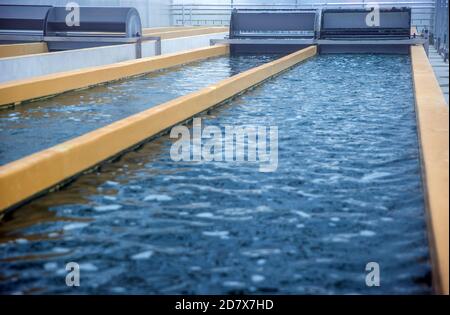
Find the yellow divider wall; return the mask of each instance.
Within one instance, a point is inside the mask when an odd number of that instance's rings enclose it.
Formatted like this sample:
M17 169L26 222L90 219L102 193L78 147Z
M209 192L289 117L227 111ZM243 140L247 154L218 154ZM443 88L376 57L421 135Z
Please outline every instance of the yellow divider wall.
M0 58L3 58L19 56L33 54L45 53L49 51L46 43L40 42L34 43L12 44L0 45Z
M143 33L144 35L161 33L177 31L184 30L203 29L206 29L211 27L205 26L173 26L173 27L145 28L143 29Z
M205 28L199 28L184 30L177 30L162 32L154 32L143 33L147 36L157 36L161 38L162 40L167 39L171 39L175 38L186 37L209 34L218 33L228 32L229 29L226 27L209 27Z
M416 111L421 150L422 165L427 205L427 211L430 246L433 268L433 282L437 293L449 294L449 109L425 52L423 46L411 46L412 67L415 95Z
M186 30L198 28L202 28L204 27L192 26L170 26L168 27L163 27L145 28L143 29L143 33L144 35L153 33L162 32L174 31L181 30Z
M229 54L229 47L225 45L218 45L210 47L191 50L183 52L128 61L102 66L53 74L27 79L0 84L0 107L11 104L73 90L137 75L161 69L175 66L211 57Z
M316 54L316 47L312 46L277 60L249 70L201 90L165 103L111 124L74 139L0 167L0 209L7 209L81 172L90 168L162 131L230 98L239 93L279 73Z

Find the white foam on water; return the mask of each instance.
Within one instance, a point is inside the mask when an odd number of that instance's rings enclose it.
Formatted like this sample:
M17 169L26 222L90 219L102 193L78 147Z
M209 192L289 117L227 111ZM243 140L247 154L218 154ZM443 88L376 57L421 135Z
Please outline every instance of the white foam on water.
M301 217L306 219L311 218L311 215L303 211L293 211L293 213L294 213Z
M340 243L344 243L349 242L349 239L347 238L336 236L337 237L332 237L331 240L331 242Z
M91 263L83 263L78 266L80 266L80 270L82 271L93 272L98 271L98 267Z
M117 186L120 184L118 182L112 181L106 181L105 184L109 186Z
M255 258L265 256L277 255L281 253L281 250L276 248L263 248L259 249L254 249L242 251L242 255Z
M213 218L214 216L214 214L209 212L202 212L204 213L200 213L196 214L197 217L204 218Z
M361 179L362 182L369 182L375 180L391 175L391 173L384 172L380 172L376 171L369 174L364 175Z
M206 236L216 237L219 237L223 239L229 238L229 232L227 231L205 231L201 233Z
M27 239L19 238L20 239L16 239L15 242L18 244L27 244L29 241Z
M85 227L89 225L88 223L76 222L78 223L72 223L67 225L63 227L63 230L68 231L72 230L85 228Z
M144 198L144 201L158 201L160 202L169 201L173 200L173 198L167 195L149 195Z
M48 262L44 264L44 269L47 271L52 271L57 269L58 267L57 263L53 262Z
M152 257L154 252L150 250L148 251L143 252L133 255L131 258L134 260L143 260L148 259Z
M261 275L257 275L256 273L256 275L252 275L251 278L252 282L257 283L261 282L265 280L265 277Z
M117 200L117 197L113 196L104 196L102 197L106 200L113 201Z
M359 232L360 235L366 237L372 237L376 235L376 233L372 231L368 230L363 230Z
M70 250L67 248L60 247L56 247L51 250L55 253L68 253Z
M112 211L116 211L122 208L122 206L117 204L112 204L114 205L103 205L94 207L94 210L100 212Z
M223 286L228 287L236 288L240 288L245 287L245 283L237 281L224 281L223 284Z
M177 206L177 208L190 209L196 209L203 208L207 208L211 206L211 203L209 202L200 202L196 203L192 203L185 205Z

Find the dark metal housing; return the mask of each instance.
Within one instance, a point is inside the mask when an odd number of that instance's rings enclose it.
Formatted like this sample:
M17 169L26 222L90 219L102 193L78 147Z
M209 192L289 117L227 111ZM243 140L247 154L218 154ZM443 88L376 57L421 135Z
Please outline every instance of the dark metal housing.
M316 30L318 24L317 19L316 11L305 10L233 10L231 17L230 30L230 39L237 39L242 40L242 44L236 45L231 45L231 54L256 53L288 53L310 46L307 44L290 45L276 44L246 45L244 40L257 39L291 40L300 39L314 39Z
M233 10L231 17L229 38L224 40L214 40L213 43L227 43L231 45L231 54L260 53L289 53L311 45L317 45L320 53L386 53L405 54L409 53L409 46L413 44L426 44L427 38L411 37L411 8L382 8L376 11L372 9L335 9L313 10Z
M20 37L29 36L37 36L37 38L43 37L48 13L52 6L43 6L37 5L33 6L13 5L0 5L0 33L3 37L4 40L0 39L0 43L19 43L25 41Z
M97 41L89 41L87 37L92 37L103 38L102 45L113 45L118 43L114 38L136 38L141 36L142 32L141 20L138 12L135 8L121 7L80 7L80 25L68 26L66 22L67 10L63 7L55 7L50 9L46 22L45 31L45 36L53 38L49 43L49 49L53 50L61 50L92 47L99 46ZM73 40L57 40L61 38L67 38Z
M79 7L79 23L67 23L66 19L70 11L63 7L32 5L0 5L0 43L6 44L45 41L50 51L64 50L139 42L143 39L141 20L138 12L135 8L127 7Z
M373 9L327 9L322 11L320 40L334 40L339 44L338 40L373 40L375 44L377 40L402 40L410 38L411 30L411 8L384 8L379 10L379 24L371 25L368 20ZM360 45L320 45L320 53L409 53L409 45L398 45L392 42L392 45L376 45L372 44L368 45L362 42Z

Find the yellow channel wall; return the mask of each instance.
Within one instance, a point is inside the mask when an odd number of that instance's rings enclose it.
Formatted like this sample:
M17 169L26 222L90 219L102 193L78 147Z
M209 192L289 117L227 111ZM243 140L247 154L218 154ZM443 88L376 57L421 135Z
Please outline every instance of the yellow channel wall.
M228 32L229 28L227 27L197 27L191 28L178 30L160 31L144 31L144 36L153 36L160 37L161 40L185 37L218 33Z
M423 174L426 200L431 257L433 268L433 282L436 293L449 294L449 109L424 49L422 46L411 46L412 69L414 86L416 113L421 150L422 170Z
M0 58L12 57L25 55L45 53L49 51L46 43L42 42L37 42L35 43L12 44L0 45Z
M76 89L83 88L107 82L138 75L161 69L175 66L211 57L229 54L229 46L221 45L214 46L176 53L131 60L113 64L82 69L13 81L0 84L0 108L12 104L16 104L28 100L56 94Z
M173 31L180 30L187 30L191 29L200 28L196 26L169 26L167 27L162 27L144 28L143 30L143 34L161 32Z
M178 98L121 120L63 143L0 167L0 213L5 210L22 202L76 175L165 130L178 123L182 122L203 111L228 99L316 54L316 47L312 46L274 61L249 70L193 93Z

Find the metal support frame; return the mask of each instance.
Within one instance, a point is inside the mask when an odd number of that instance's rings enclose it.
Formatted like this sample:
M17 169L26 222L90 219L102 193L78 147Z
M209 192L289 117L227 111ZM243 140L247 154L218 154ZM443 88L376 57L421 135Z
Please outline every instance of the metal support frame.
M448 60L449 48L449 37L448 6L448 0L436 0L436 6L434 18L434 26L432 34L432 43L438 52L444 59L446 61Z
M424 39L424 43L423 43L425 51L427 56L429 56L429 43L430 45L429 38L429 32L428 30L424 30L421 35Z
M162 53L161 37L154 37L144 36L143 38L146 40L154 40L155 42L155 55L161 55Z
M212 1L207 4L172 4L170 7L174 25L185 25L187 20L183 18L184 11L188 12L192 8L192 19L188 22L193 25L221 25L225 26L229 25L231 12L233 8L238 9L246 9L250 8L265 9L312 9L335 8L365 8L370 1L343 2L338 0L318 0L306 3L302 1L298 1L294 0L290 3L276 4L262 4L257 0L244 4L235 1L232 9L230 4L217 1ZM423 29L427 29L433 33L434 24L435 4L436 0L409 0L391 1L387 0L379 3L381 7L411 7L412 11L412 24L417 27L420 33ZM445 2L449 0L438 0Z
M369 40L371 39L343 40L319 39L213 39L209 41L211 45L221 44L240 45L320 45L389 45L413 45L426 44L427 40L426 38L412 38L410 39L377 39Z
M141 59L142 57L142 39L140 38L138 38L135 45L136 53L136 59Z
M3 40L22 42L44 42L48 44L55 43L59 43L63 42L67 44L73 43L74 47L79 46L80 43L94 43L98 44L99 42L103 46L123 44L135 44L136 48L136 59L142 58L142 42L147 41L155 41L155 55L161 55L161 37L147 36L136 37L130 38L112 37L84 36L74 37L52 36L44 36L38 35L34 36L28 35L15 35L15 36L0 34L0 42Z

